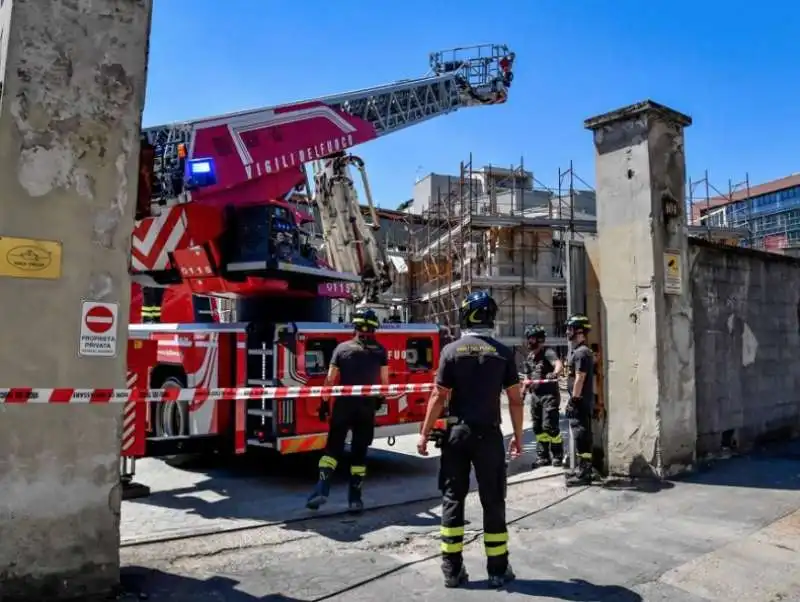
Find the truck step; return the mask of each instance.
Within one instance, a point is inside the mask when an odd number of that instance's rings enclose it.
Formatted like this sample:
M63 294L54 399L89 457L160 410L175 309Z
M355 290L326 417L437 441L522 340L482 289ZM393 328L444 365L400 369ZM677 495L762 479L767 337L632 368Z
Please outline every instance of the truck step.
M274 354L272 349L248 349L247 353L251 356L263 356L270 357Z
M263 442L255 438L247 438L247 445L256 447L269 448L274 448L275 446L274 442Z

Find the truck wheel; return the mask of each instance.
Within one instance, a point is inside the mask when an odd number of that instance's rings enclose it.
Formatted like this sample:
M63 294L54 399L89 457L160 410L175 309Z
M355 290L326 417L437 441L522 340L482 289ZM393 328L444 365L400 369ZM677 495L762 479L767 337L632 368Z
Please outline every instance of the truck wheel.
M189 417L188 402L181 402L169 401L167 402L157 402L155 410L154 430L157 437L168 437L185 436L189 434ZM184 454L165 456L163 459L169 466L182 467L196 460L195 455ZM172 376L166 379L159 387L163 389L185 388L186 385L181 378Z

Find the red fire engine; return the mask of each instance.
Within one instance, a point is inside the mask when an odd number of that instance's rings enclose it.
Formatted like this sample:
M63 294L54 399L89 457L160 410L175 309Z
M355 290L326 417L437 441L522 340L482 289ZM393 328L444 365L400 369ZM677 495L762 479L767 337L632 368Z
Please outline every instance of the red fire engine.
M513 55L505 46L491 45L431 54L432 73L424 77L326 98L148 129L142 133L139 201L132 245L131 271L134 283L129 346L129 386L154 389L321 385L335 345L352 335L348 325L330 323L330 297L347 288L351 301L375 305L379 294L392 284L392 269L372 235L378 226L361 160L344 152L351 147L464 107L502 104L507 98ZM201 401L157 402L126 407L123 431L123 455L127 458L213 452L244 453L249 447L266 447L284 454L323 449L327 429L319 398ZM392 383L431 383L439 351L439 330L434 324L385 324L377 335L388 351ZM376 437L392 437L418 430L425 404L425 394L405 393L388 398L377 420ZM306 225L316 221L290 201L303 189L317 211L325 240L322 248L315 246ZM353 164L361 170L368 204L373 208L373 224L365 222L348 168ZM159 291L160 323L141 323L143 296ZM303 165L315 163L313 194Z

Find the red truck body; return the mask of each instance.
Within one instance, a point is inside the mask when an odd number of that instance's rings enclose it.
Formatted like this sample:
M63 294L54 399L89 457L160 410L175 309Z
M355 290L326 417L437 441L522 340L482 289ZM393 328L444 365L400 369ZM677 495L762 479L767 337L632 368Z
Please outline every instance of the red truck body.
M129 387L168 389L172 387L206 389L229 387L322 386L335 346L353 335L349 325L332 323L292 322L262 325L254 329L252 323L164 324L135 324L130 327L129 352ZM129 457L158 456L215 452L242 453L253 447L269 448L283 454L320 450L325 446L328 428L319 397L247 400L206 400L200 394L194 402L158 402L131 404L131 424L136 423L127 443L123 440L123 454ZM440 346L438 327L427 324L386 324L376 335L388 352L391 383L432 383ZM387 397L376 418L376 438L393 437L417 432L424 416L427 399L426 393L405 393Z

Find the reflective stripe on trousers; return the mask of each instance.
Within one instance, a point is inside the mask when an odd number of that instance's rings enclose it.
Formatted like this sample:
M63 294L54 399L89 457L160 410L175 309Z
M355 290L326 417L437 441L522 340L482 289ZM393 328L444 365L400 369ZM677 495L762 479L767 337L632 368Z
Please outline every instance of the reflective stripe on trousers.
M440 530L441 538L441 550L443 554L461 554L463 551L463 547L464 527L446 527L442 526Z
M489 557L501 556L508 553L508 532L502 533L484 533L484 543L486 556Z

